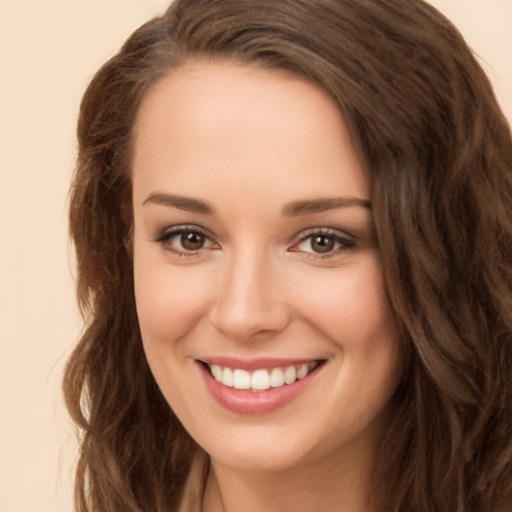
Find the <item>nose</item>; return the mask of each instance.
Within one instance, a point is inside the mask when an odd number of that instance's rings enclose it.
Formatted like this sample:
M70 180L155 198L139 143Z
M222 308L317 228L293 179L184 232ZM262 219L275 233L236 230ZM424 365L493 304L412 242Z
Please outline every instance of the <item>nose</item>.
M285 292L282 281L279 277L279 271L270 261L257 251L252 251L226 261L219 283L218 293L211 311L211 321L215 329L232 339L239 342L247 342L265 339L269 339L286 328L290 321L290 311L285 299Z

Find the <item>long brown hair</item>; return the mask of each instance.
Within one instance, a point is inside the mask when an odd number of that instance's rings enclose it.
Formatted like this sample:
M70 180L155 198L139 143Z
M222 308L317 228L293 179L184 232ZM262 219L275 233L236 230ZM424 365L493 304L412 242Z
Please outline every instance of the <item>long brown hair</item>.
M385 500L392 512L490 512L512 491L512 142L510 129L497 103L487 78L453 24L421 0L176 0L167 13L141 26L94 77L83 98L78 128L79 153L70 202L70 228L77 255L77 294L86 322L85 332L68 363L63 384L67 406L80 431L81 449L76 478L76 505L78 512L167 512L176 508L195 446L159 392L144 357L134 302L130 237L130 169L132 128L142 96L161 76L193 59L215 59L285 70L318 84L336 100L368 165L372 178L372 203L388 293L399 323L406 357L405 375L395 395L396 411L377 459L376 483L385 485Z

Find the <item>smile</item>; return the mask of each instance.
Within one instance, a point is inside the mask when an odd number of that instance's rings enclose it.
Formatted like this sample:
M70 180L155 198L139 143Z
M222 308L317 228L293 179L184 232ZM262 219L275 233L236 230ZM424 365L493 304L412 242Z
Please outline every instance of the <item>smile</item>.
M283 407L303 394L327 362L325 359L315 360L300 360L292 361L272 359L265 359L246 361L223 357L215 357L208 361L202 360L197 360L207 388L213 397L222 407L238 414L250 415L271 413Z
M207 363L209 369L211 374L217 382L225 386L241 390L249 390L255 392L264 391L273 388L277 388L291 384L306 377L310 373L319 365L318 360L298 365L292 365L284 367L264 368L251 372L244 369L234 368Z

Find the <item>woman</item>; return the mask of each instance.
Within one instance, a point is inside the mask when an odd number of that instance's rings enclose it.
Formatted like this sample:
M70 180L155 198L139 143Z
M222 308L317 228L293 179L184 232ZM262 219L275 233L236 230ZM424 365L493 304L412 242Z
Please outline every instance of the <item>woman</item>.
M83 99L78 131L79 157L71 198L71 232L77 253L79 302L89 323L68 365L64 385L68 407L82 434L75 498L79 511L231 511L292 510L426 512L482 512L509 510L511 490L512 356L512 144L510 132L486 78L458 32L442 15L421 0L177 0L166 14L140 27L93 79Z

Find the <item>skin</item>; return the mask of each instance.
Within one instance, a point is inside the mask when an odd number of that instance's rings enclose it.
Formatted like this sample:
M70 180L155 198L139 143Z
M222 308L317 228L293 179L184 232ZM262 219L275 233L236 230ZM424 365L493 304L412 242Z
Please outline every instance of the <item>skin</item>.
M212 458L203 504L203 511L372 511L371 473L377 450L391 411L390 400L401 378L401 356L395 319L386 294L371 210L361 202L298 215L282 214L291 202L333 198L370 200L370 183L364 165L353 144L342 117L334 102L319 87L284 73L226 63L195 63L171 72L150 89L141 106L135 128L133 183L135 295L145 354L163 394L188 431ZM301 395L272 413L250 415L228 411L209 392L198 361L216 355L248 360L261 357L324 360ZM165 193L207 202L215 213L185 211L190 203L170 204ZM175 229L205 231L203 247L191 251ZM332 248L321 254L311 234L323 233Z

